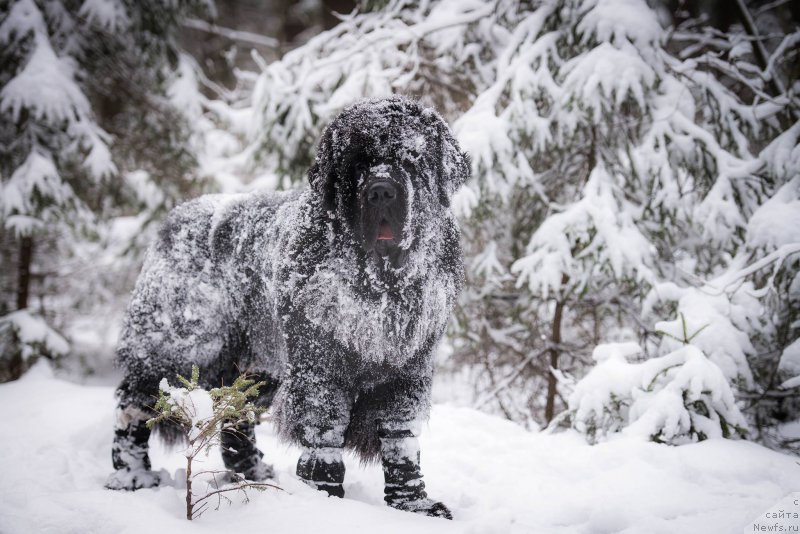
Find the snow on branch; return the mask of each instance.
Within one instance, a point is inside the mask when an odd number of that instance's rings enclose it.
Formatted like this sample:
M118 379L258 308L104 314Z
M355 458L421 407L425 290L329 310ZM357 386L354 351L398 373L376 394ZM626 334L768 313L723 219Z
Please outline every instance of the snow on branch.
M274 38L260 34L239 30L235 30L217 25L195 18L184 18L181 22L182 26L218 35L234 41L239 41L269 48L279 48L279 41Z
M728 381L718 368L696 347L686 345L666 355L639 362L631 362L627 359L642 351L635 343L616 343L596 346L593 355L598 364L576 386L569 400L568 417L573 428L586 435L592 443L606 439L615 433L676 445L713 438L744 437L747 433L748 426L737 406Z
M37 32L35 39L35 47L24 68L4 86L0 94L0 112L10 112L13 121L18 121L23 109L28 110L36 117L52 123L67 122L86 117L90 114L89 102L75 80L75 64L71 58L58 57L53 50L48 39Z

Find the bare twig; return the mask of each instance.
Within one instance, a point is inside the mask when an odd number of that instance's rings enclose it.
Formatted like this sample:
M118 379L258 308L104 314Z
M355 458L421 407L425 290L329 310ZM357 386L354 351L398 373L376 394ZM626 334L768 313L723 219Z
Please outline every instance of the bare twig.
M476 402L473 407L477 410L484 405L502 390L509 386L524 369L528 365L534 360L542 356L551 350L551 346L549 346L542 351L530 355L510 373L499 381L491 391Z
M233 491L243 491L250 488L254 489L263 490L270 488L285 491L279 486L267 483L255 482L246 482L242 483L240 482L237 486L229 488L223 488L208 493L198 500L194 501L194 505L196 506L211 497L220 494Z
M756 16L760 15L768 11L789 3L789 2L793 0L775 0L768 3L758 8L757 8L755 12Z
M269 48L278 48L280 44L277 39L263 35L245 31L237 30L219 26L199 19L192 18L188 18L181 21L181 25L185 27L218 35L234 41L245 42L252 44Z

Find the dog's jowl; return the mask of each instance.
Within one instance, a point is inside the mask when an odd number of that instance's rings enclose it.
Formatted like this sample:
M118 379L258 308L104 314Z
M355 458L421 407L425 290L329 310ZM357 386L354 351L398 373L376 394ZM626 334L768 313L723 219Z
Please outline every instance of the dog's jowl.
M117 355L125 376L117 391L119 403L112 455L115 471L106 483L109 488L130 490L157 485L159 477L149 469L147 420L161 379L189 374L194 363L207 387L230 383L244 371L267 383L260 391L259 404L272 407L280 437L303 447L296 474L309 484L332 495L344 496L342 449L348 446L366 460L381 460L385 477L385 501L394 508L449 518L449 509L427 496L419 465L418 432L429 411L434 353L464 280L458 229L449 207L451 195L468 177L469 164L440 115L403 96L361 101L344 110L325 130L309 173L310 187L302 191L205 196L183 204L169 214L147 256L130 303ZM226 466L254 481L273 476L256 445L253 426L225 438L223 456ZM163 425L156 429L165 439L175 435L175 430Z

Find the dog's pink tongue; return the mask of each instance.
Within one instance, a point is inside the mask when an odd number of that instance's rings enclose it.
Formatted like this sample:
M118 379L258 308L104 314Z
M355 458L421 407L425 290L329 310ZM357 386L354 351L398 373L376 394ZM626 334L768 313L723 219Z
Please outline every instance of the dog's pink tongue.
M379 232L377 239L380 240L390 240L394 239L394 236L391 227L389 223L385 222L381 222Z

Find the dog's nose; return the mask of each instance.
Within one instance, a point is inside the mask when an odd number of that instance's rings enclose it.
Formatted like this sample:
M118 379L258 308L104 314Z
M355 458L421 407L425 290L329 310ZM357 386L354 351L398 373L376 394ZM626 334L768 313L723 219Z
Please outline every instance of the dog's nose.
M370 204L376 206L385 206L393 203L397 196L397 190L395 186L389 182L385 181L379 181L370 185L367 191L367 199Z

